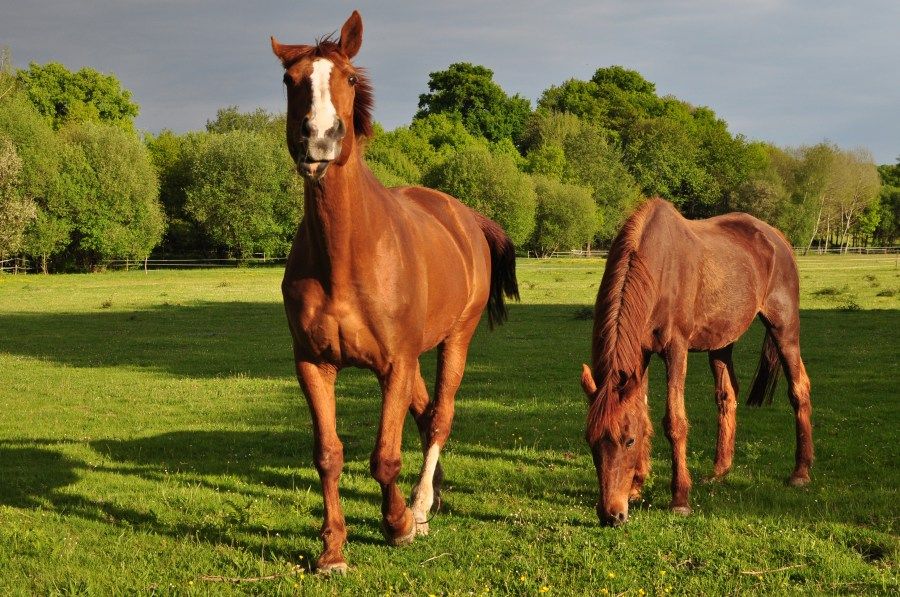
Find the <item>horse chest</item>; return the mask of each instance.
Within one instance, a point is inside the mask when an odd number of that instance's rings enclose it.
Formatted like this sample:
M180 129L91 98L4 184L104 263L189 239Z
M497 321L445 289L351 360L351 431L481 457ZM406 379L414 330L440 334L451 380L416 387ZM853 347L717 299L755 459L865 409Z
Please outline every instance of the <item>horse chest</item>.
M343 300L335 300L327 295L317 281L306 279L290 285L285 292L285 304L295 342L312 360L329 362L339 365L347 364L367 366L377 365L382 359L380 344L373 335L371 329L351 304Z

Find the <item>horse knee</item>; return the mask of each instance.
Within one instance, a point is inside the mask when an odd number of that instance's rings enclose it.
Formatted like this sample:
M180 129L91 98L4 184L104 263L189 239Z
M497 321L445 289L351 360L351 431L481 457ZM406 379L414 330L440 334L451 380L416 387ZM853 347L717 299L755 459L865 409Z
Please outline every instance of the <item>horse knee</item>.
M336 476L340 474L342 470L344 462L342 444L338 443L337 445L324 447L320 447L316 452L315 464L320 476Z
M382 485L389 485L394 483L398 477L401 469L401 457L385 457L374 453L370 461L370 470L372 477Z
M679 441L687 437L688 425L686 418L682 417L671 417L667 415L663 418L663 423L666 437L671 442Z
M716 390L715 395L716 402L718 407L720 416L727 416L735 412L736 408L736 397L730 392L726 390Z

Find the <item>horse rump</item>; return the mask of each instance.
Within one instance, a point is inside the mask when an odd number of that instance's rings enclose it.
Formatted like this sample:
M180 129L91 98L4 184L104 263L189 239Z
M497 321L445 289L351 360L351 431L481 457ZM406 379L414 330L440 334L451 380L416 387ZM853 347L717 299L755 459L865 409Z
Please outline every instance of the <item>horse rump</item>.
M773 395L781 370L781 364L779 354L771 333L767 328L761 352L760 360L747 401L748 406L762 406L765 402L768 406L773 400Z
M515 269L516 264L515 255L515 247L501 226L483 215L473 210L476 219L484 235L489 247L491 259L491 279L489 299L487 305L489 326L491 330L496 325L502 324L508 317L507 308L504 297L520 300L519 292Z

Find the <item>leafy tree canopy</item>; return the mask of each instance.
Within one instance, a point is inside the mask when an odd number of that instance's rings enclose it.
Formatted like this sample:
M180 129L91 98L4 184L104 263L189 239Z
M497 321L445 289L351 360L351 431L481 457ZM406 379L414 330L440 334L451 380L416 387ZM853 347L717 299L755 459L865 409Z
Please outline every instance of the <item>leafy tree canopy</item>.
M414 119L420 119L433 114L458 114L465 128L472 134L494 142L504 139L516 140L520 134L531 109L529 100L518 95L508 96L493 79L493 71L483 66L466 63L453 63L446 70L430 73L428 85L430 92L419 96L419 109Z
M28 69L20 70L16 76L19 84L39 113L50 120L54 129L60 128L63 124L72 122L103 121L128 130L133 129L133 118L137 116L140 107L132 100L131 92L123 88L118 78L111 74L105 74L86 67L74 72L57 62L50 62L44 65L31 63Z

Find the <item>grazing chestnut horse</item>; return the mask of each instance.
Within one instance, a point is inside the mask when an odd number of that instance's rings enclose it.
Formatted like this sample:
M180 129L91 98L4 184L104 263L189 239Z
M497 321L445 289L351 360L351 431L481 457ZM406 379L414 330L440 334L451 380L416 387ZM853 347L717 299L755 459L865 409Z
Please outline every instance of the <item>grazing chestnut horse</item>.
M766 328L763 352L747 404L758 405L770 400L780 367L784 366L789 384L789 395L796 417L796 464L789 483L796 486L808 484L812 455L810 385L799 349L799 288L798 273L791 246L779 231L748 214L734 213L703 220L687 221L666 201L652 198L628 219L612 245L595 305L591 368L584 364L581 384L590 401L586 437L592 453L600 489L596 513L605 524L619 525L627 521L629 500L637 500L649 468L651 426L647 401L647 369L652 353L660 354L666 364L668 391L663 427L672 447L672 511L684 515L691 513L688 498L691 480L686 463L687 419L683 402L688 351L707 351L715 383L715 395L719 412L719 427L713 479L722 478L731 468L734 445L738 386L732 362L732 347L758 314Z
M272 39L272 49L284 66L287 95L287 143L291 155L305 181L305 209L287 263L281 290L292 337L297 376L311 411L314 436L314 457L324 496L323 552L315 563L320 571L345 571L347 566L342 550L347 534L337 486L343 464L343 447L336 431L335 376L345 366L368 368L377 375L383 394L380 425L369 465L382 490L382 530L389 543L399 546L428 531L428 511L438 503L442 474L437 458L450 433L455 395L463 375L469 345L486 305L492 327L506 318L504 296L518 298L513 245L498 225L444 193L418 187L384 188L362 160L361 139L371 134L372 89L363 71L350 62L361 46L363 24L355 10L342 28L339 41L324 38L315 45L283 45ZM396 483L401 467L401 436L407 411L416 419L426 457L409 508ZM419 367L419 355L438 347L436 392L431 403Z

